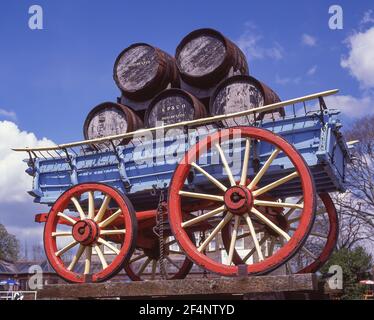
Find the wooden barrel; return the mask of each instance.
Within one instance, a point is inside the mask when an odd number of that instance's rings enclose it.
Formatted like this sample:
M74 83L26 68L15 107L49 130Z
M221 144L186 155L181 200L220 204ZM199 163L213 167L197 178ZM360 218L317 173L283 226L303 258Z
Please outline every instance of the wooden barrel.
M146 112L144 122L147 128L159 126L161 122L165 125L177 123L201 118L206 116L206 110L203 104L195 97L189 93L183 90L174 88L165 90L155 97L151 102Z
M205 88L215 85L227 76L231 68L240 74L248 75L248 65L244 54L236 45L217 31L212 29L199 29L192 32L182 39L176 50L176 63L182 79L187 83L193 86Z
M135 131L144 127L141 119L128 107L117 103L109 102L104 102L95 107L90 111L85 120L83 130L85 139L87 140L105 137ZM116 142L116 144L125 144L129 139Z
M170 84L173 87L179 87L179 77L174 58L165 52L148 44L142 43L135 43L122 51L117 58L114 65L113 76L118 87L122 92L125 97L138 101L142 101L150 99L163 90Z
M212 116L224 114L228 114L255 108L274 103L280 102L281 100L275 92L263 83L251 76L238 75L226 79L219 84L211 97L209 109ZM223 125L229 127L240 125L246 126L251 125L254 120L254 115L250 115L248 116L238 117L232 118L222 121ZM256 115L256 120L266 120L274 118L275 119L285 115L283 107L275 110L261 113Z

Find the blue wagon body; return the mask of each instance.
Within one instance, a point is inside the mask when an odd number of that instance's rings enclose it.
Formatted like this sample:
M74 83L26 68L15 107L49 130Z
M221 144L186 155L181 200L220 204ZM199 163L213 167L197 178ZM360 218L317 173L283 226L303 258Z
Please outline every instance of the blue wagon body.
M44 158L38 157L27 171L34 176L33 189L30 193L35 197L35 202L52 205L63 192L70 187L79 183L90 182L102 182L118 189L129 197L136 209L154 208L158 198L151 192L155 189L168 187L175 169L184 153L199 139L204 135L194 133L188 136L187 140L185 135L167 139L159 140L155 139L116 147L116 151L111 150L90 152L85 151L77 154L69 153L69 158L61 153L59 157ZM311 170L315 183L317 192L331 192L344 190L344 174L346 164L349 159L347 146L339 130L341 126L337 117L338 112L331 110L324 110L303 115L288 117L278 120L259 123L259 127L269 130L281 136L293 145L303 157ZM292 169L292 165L284 155L280 154L273 162L267 174L263 177L261 184L265 185L278 176L282 177ZM277 197L291 196L300 194L300 179L295 179L276 189ZM212 164L208 162L202 167L220 181L228 180L220 165ZM193 172L191 180L188 186L192 189L198 188L203 189L206 182L199 172ZM261 165L269 156L272 151L269 144L261 143L258 147L258 158ZM244 144L230 149L232 162L244 152ZM253 175L253 168L249 166L249 176ZM162 151L159 143L164 143L165 147ZM175 158L175 152L180 156ZM213 153L207 155L213 157Z

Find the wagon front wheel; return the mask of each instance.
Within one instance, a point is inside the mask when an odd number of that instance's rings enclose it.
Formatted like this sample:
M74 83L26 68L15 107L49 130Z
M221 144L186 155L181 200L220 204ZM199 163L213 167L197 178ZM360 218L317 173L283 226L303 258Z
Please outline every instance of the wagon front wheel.
M59 276L69 282L81 283L86 282L100 282L108 279L118 273L134 251L136 238L137 226L134 209L126 196L109 186L97 183L85 183L72 187L62 194L51 208L44 230L44 247L49 262Z
M303 244L314 221L315 199L315 190L312 176L306 163L295 147L279 136L269 131L253 127L238 127L219 131L205 138L190 149L178 166L173 176L169 190L169 223L180 246L193 262L212 272L227 276L236 276L240 271L234 260L235 249L240 241L244 252L256 252L256 258L244 264L247 274L264 274L270 272L289 260ZM290 235L284 231L284 222L281 215L276 212L286 209L300 209L300 217L297 229ZM210 254L210 246L222 240L222 231L228 224L232 226L228 256ZM183 214L183 207L195 202L202 202L207 200L216 202L216 207L191 217ZM283 246L271 255L264 253L262 245L262 236L267 233L282 238ZM191 227L204 230L204 238L197 246L186 236ZM300 204L293 201L296 195L301 195L303 200ZM188 181L193 171L194 182Z

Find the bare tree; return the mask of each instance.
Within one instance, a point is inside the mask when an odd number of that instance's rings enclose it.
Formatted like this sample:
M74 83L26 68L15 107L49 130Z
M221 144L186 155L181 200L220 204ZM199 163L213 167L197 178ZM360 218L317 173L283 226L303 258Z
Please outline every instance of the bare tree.
M357 120L345 133L346 140L360 140L354 146L352 153L352 161L348 166L346 172L347 190L344 194L338 195L334 195L334 201L336 205L340 219L340 238L338 244L339 247L351 248L359 242L364 241L374 241L374 115Z

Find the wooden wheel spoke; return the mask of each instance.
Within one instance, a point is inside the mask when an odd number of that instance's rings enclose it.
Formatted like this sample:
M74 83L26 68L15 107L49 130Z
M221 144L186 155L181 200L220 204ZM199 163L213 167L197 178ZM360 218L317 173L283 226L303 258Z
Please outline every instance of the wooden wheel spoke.
M250 250L252 251L249 251L247 255L243 258L244 263L245 262L257 251L256 248L257 247L255 247ZM259 246L261 247L265 242L268 238L268 235L265 235L259 242Z
M129 261L129 264L133 263L146 257L146 255L144 254L140 254L142 255L139 255L133 258Z
M268 254L267 256L269 257L273 255L275 244L275 240L273 239L271 239L270 244L268 250Z
M219 196L207 194L197 193L180 190L179 193L179 195L187 197L195 198L200 199L210 200L214 201L223 202L224 200L223 196Z
M109 204L111 200L111 197L107 195L106 195L97 214L94 218L95 223L96 222L100 222L102 219L104 215L108 208Z
M237 238L239 224L240 220L240 216L235 216L234 222L234 226L231 238L230 247L229 246L228 264L230 265L232 264L232 260L234 252L236 242Z
M194 218L182 223L181 225L183 228L188 227L195 224L205 220L213 216L221 213L225 210L225 206L222 206L218 208L210 211L204 214L198 216Z
M282 178L263 187L257 190L253 191L253 195L256 196L258 196L267 192L289 181L299 176L298 172L294 172Z
M259 219L264 223L274 230L276 232L282 236L288 241L290 240L290 236L284 231L276 225L259 211L253 207L252 206L251 212Z
M254 205L261 206L275 207L286 208L303 209L303 205L299 204L290 203L280 202L269 201L257 200L255 198L254 203Z
M171 254L185 255L184 254L184 253L180 251L170 250L167 251Z
M85 255L86 253L85 261L84 274L89 274L90 272L91 267L92 251L92 247L87 245Z
M222 219L211 233L200 246L197 250L200 252L204 251L204 250L217 234L231 219L232 218L232 214L229 212L228 212L223 219L223 221Z
M83 210L80 204L78 199L76 197L72 197L71 200L73 203L80 216L81 221L82 220L86 219L86 215Z
M250 236L252 235L248 232L245 233L241 234L242 235L237 235L237 240Z
M122 234L126 234L126 229L117 229L113 230L101 230L100 233L102 235L113 235Z
M229 179L231 186L235 186L236 184L235 180L233 176L230 168L229 167L227 160L223 151L221 147L217 142L215 145L215 146L219 153L221 158L221 160L225 169L227 175Z
M151 262L151 258L147 257L147 258L143 264L142 264L137 273L138 276L141 276L150 262Z
M303 248L302 246L302 251L304 252L314 260L317 260L317 256L315 255L309 250L304 246Z
M85 250L85 246L84 246L80 244L77 252L74 256L70 264L67 269L70 271L74 270L75 267L80 258Z
M176 243L177 242L174 238L174 240L170 240L170 241L165 243L164 245L166 246L170 246Z
M291 216L295 211L298 208L290 208L284 215L285 218L287 218ZM299 197L301 198L295 203L297 204L301 204L303 201L304 200L303 197Z
M110 224L121 215L122 211L123 210L119 209L117 211L103 221L98 224L100 228L104 228L108 225Z
M151 280L154 280L156 275L157 265L157 260L154 259L152 262L152 269Z
M107 268L108 266L107 262L102 251L98 245L96 244L95 243L94 247L97 254L102 265L103 269Z
M260 244L257 238L257 234L256 233L251 219L248 214L245 214L244 217L249 227L256 250L259 257L259 261L263 261L264 259Z
M242 171L240 182L240 185L245 185L247 177L248 167L249 159L250 155L251 141L250 139L246 138L246 144L245 149L243 162Z
M64 231L62 232L52 232L52 237L59 237L72 236L72 232L70 231Z
M89 191L88 194L88 218L90 219L94 219L95 214L94 199L94 193L91 191Z
M324 234L317 232L314 231L310 233L311 236L320 237L318 238L328 239L328 236Z
M72 217L68 216L61 212L60 211L57 215L62 218L69 222L70 222L71 225L74 225L76 223L76 219L75 221Z
M301 216L298 216L298 217L288 220L288 223L291 224L298 222L301 218Z
M118 255L120 252L120 250L115 247L105 240L101 238L98 238L98 242L101 244L102 244Z
M180 267L168 256L164 257L166 258L168 262L172 264L175 268L179 269Z
M191 165L193 167L199 171L208 179L219 188L223 191L225 192L227 189L227 187L225 186L211 175L198 165L194 162L192 162Z
M64 253L72 248L78 244L79 243L75 240L74 240L67 245L55 253L56 256L58 257L64 254Z
M274 159L277 157L281 150L277 148L272 152L272 153L268 159L266 161L260 170L253 179L248 186L248 188L252 190L256 187L258 183L265 173L269 168Z

